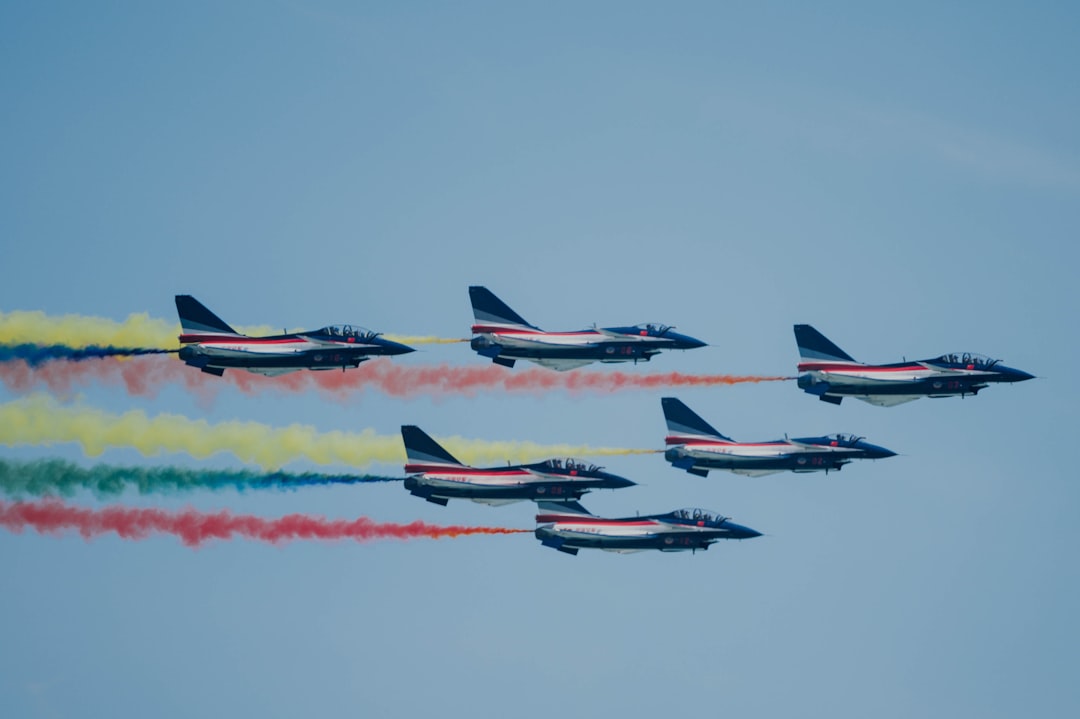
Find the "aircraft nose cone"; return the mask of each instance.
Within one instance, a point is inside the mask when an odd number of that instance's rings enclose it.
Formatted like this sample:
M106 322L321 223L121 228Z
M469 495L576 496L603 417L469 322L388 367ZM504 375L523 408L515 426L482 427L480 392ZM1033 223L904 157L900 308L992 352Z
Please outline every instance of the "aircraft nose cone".
M686 335L679 335L678 344L680 349L693 349L706 347L707 343Z
M897 453L880 446L869 444L864 444L864 449L868 457L872 459L882 459L892 457L897 455Z
M729 522L724 524L729 531L729 537L733 539L750 539L763 536L761 533L751 528Z
M1008 374L1007 372L1008 381L1015 382L1020 382L1035 378L1035 376L1024 371L1010 368Z
M603 483L603 488L617 489L635 486L637 483L623 477L606 472L600 472L596 475Z
M384 343L384 353L388 355L400 355L410 353L415 351L415 349L407 345L400 343L387 340Z

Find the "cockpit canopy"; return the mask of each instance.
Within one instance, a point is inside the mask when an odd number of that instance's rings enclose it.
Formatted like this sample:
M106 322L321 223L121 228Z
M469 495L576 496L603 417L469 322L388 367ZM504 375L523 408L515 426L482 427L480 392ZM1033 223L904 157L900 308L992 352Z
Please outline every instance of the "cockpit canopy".
M634 328L640 332L646 332L650 335L657 336L662 336L674 327L660 323L643 323L634 326Z
M361 326L342 324L320 328L315 334L328 335L337 338L341 338L345 340L352 338L356 340L371 340L378 336L378 333Z
M604 468L594 464L588 464L572 458L560 459L557 458L545 460L542 464L547 467L558 470L591 472L598 472Z
M828 439L835 441L840 445L847 446L853 446L865 437L863 437L852 434L837 433L837 434L828 436Z
M718 526L729 518L698 508L686 508L673 511L672 516L677 519L697 522L701 521Z
M990 369L1001 361L983 355L965 352L966 353L946 353L933 361L945 364L971 365L981 369Z

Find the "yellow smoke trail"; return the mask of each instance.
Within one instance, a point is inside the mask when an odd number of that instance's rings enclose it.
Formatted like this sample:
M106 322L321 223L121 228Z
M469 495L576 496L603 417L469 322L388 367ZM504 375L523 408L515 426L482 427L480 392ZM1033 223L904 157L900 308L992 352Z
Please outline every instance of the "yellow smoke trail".
M255 463L268 470L279 468L293 460L306 459L319 464L338 464L364 466L375 462L404 464L405 454L400 435L380 435L369 429L356 433L338 431L320 432L311 426L296 424L278 428L251 421L230 421L215 423L168 413L150 417L140 410L132 410L119 415L84 406L64 406L44 394L0 404L0 445L48 445L64 442L78 442L88 455L95 456L112 447L133 448L145 456L181 451L197 458L205 458L220 452L231 452L243 461ZM532 461L552 456L604 456L648 453L652 451L575 445L543 445L530 442L494 442L454 437L439 441L461 461L471 464Z
M56 316L50 316L40 311L0 312L0 344L30 343L44 345L58 344L76 348L83 348L90 345L125 347L139 347L165 349L175 348L178 344L179 325L151 317L145 313L132 314L122 322L100 317L71 314Z
M409 345L442 344L449 344L469 342L469 339L455 338L446 338L435 336L420 336L408 335L382 334L383 338L391 341Z
M75 348L82 348L92 345L103 346L172 349L178 346L178 337L181 332L179 323L151 317L146 313L131 314L123 322L101 317L72 314L51 316L41 311L0 312L0 344L12 345L26 343L45 345L63 345ZM388 339L410 345L459 343L469 340L429 336L383 335ZM286 332L283 328L261 325L236 327L237 331L252 336L265 336Z

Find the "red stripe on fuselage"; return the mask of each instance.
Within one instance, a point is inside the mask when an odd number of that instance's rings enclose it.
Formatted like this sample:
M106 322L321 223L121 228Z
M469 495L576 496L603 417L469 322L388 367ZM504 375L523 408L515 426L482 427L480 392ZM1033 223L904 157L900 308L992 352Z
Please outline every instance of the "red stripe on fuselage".
M683 445L690 449L702 447L706 448L711 447L768 447L791 446L791 443L783 440L777 440L765 442L731 442L720 440L688 439L680 439L676 437L666 437L666 444Z
M923 371L928 368L918 364L910 365L876 366L866 365L809 363L801 363L797 366L799 371L830 371L841 372L845 371L876 372L919 371Z
M216 335L181 335L178 340L182 343L195 343L211 345L216 344L239 344L262 345L270 345L300 343L307 343L308 340L298 337L272 339L254 338L238 336L237 337Z
M731 442L727 442L723 440L711 440L700 438L695 438L672 436L665 437L665 443L669 445L684 445L729 446L737 445L740 443Z
M422 465L405 464L405 473L421 473L429 475L458 475L503 477L516 476L530 476L531 473L521 470L487 470L468 467Z
M473 325L471 329L474 334L518 335L540 336L555 335L576 335L603 336L602 334L592 330L588 330L557 332L548 332L535 330L499 327L495 327L480 325Z
M511 333L535 335L538 334L542 335L547 333L542 331L532 330L525 328L520 329L504 327L497 327L481 325L473 325L470 330L475 334L507 334Z
M684 445L691 449L699 447L705 448L712 447L731 447L738 448L761 447L769 447L790 446L790 442L778 441L771 442L749 443L731 442L733 443L713 442L689 442Z
M627 521L613 520L584 516L570 516L563 514L556 515L536 515L536 521L540 523L581 524L587 524L591 526L610 526L614 527L627 526L642 526L646 527L661 526L659 522L647 520L642 521L636 520Z

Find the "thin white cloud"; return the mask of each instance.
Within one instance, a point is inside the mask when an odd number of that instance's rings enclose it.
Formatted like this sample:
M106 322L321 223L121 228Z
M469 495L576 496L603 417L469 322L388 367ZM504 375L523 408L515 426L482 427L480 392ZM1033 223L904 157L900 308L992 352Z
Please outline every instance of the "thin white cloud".
M767 96L751 98L732 96L716 103L709 109L748 129L747 137L771 133L778 139L793 139L847 155L869 156L898 154L949 165L986 181L1056 189L1072 192L1080 191L1080 159L1044 144L1039 138L1012 137L988 127L951 121L924 111L868 105L860 99L797 89L775 89Z

